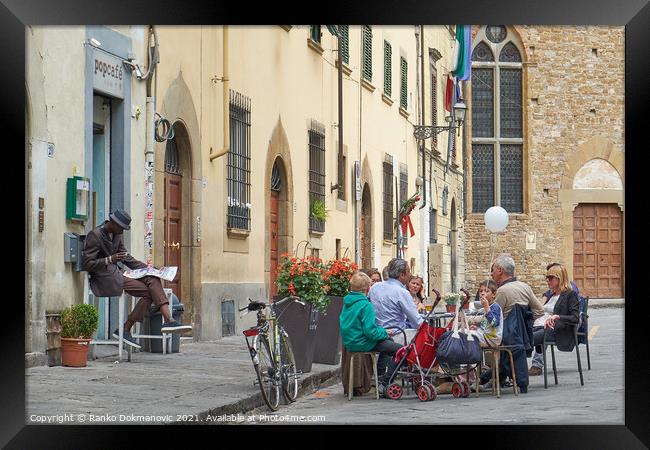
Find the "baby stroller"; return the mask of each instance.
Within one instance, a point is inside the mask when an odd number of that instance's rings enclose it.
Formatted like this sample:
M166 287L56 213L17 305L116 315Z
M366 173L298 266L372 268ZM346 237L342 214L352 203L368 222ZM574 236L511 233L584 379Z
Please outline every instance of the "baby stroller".
M477 364L469 365L450 366L443 364L439 364L436 355L438 344L442 335L451 328L453 322L449 323L447 327L433 327L432 311L441 299L438 291L434 290L437 297L433 307L426 316L412 340L404 347L397 352L395 356L396 366L388 381L385 396L395 400L401 398L407 388L415 392L421 401L433 401L438 396L435 384L440 378L449 378L453 379L452 394L455 398L468 397L470 392L469 384L465 381L460 379L460 375L467 374L476 369ZM437 366L442 372L436 371ZM401 383L396 382L401 378Z

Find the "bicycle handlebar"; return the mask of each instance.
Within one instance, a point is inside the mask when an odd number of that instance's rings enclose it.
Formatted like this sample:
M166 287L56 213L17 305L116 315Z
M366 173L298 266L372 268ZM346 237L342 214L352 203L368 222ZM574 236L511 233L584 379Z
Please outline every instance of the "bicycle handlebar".
M299 297L292 296L288 296L284 298L271 304L269 304L259 301L254 301L249 298L249 304L246 306L237 310L240 312L242 312L246 310L251 311L257 310L265 308L272 306L276 306L288 300L292 300L300 304L304 307L306 304L298 299Z

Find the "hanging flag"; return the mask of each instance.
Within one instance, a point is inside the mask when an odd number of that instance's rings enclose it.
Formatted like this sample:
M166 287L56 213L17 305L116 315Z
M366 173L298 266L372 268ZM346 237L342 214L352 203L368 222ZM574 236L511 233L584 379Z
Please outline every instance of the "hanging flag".
M457 25L455 38L456 44L454 49L454 53L452 57L452 74L462 81L469 79L470 73L471 45L471 27L467 25Z
M464 58L464 64L463 75L459 77L459 81L464 81L469 79L471 74L471 26L467 25L463 25L464 51L465 51Z
M445 94L445 109L450 112L451 112L451 105L454 86L454 84L453 77L448 74L447 77L447 82Z

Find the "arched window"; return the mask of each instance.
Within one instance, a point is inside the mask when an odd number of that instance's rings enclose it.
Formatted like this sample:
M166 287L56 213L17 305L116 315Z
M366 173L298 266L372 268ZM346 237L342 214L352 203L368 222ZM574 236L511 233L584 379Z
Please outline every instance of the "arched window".
M502 25L490 25L479 30L476 36L472 56L471 88L472 140L472 213L484 213L489 207L498 205L512 213L523 213L523 137L522 114L522 56L521 45L518 38L513 31Z

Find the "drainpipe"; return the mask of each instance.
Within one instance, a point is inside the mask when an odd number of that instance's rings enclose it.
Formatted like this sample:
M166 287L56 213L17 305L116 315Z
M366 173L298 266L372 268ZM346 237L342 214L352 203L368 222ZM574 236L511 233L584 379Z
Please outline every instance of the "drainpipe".
M229 94L228 49L228 26L224 25L223 28L223 48L222 52L223 62L223 76L221 80L223 84L223 147L215 153L210 155L209 159L212 161L217 158L226 154L229 150L229 108L228 110Z
M421 81L420 85L421 91L421 116L420 125L425 125L425 87L424 54L424 29L423 25L420 25L420 42L421 76ZM423 188L422 199L422 204L419 209L425 208L427 200L426 189L426 170L425 147L425 139L420 140L422 168L422 184ZM421 227L422 231L425 227Z
M154 116L156 105L156 99L152 92L152 84L153 74L156 68L158 62L158 37L154 26L150 26L150 32L153 32L155 43L155 48L151 60L148 61L148 70L146 88L146 128L145 165L145 192L151 191L151 196L145 195L145 229L151 229L151 235L145 235L145 260L147 264L153 265L153 232L154 228L153 211L153 201L154 197L153 192L155 166L154 137L155 131ZM150 55L151 42L148 42L147 54ZM151 199L150 204L147 199Z

